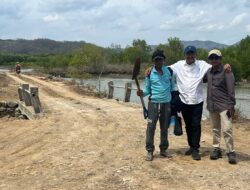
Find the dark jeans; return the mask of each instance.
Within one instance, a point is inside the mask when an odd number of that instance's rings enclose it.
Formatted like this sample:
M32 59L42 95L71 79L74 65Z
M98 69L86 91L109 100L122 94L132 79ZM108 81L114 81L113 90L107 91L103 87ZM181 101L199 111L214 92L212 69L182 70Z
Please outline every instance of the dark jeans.
M168 138L168 130L169 122L171 111L171 107L170 103L155 103L149 102L148 105L148 121L146 133L146 150L150 152L153 152L155 148L154 143L154 138L156 126L158 120L159 118L160 124L160 150L165 150L167 149L169 145Z
M182 115L184 119L186 127L186 131L187 135L188 143L191 149L198 150L200 146L201 128L201 122L203 106L203 102L198 104L193 105L189 105L182 103L182 107L181 109Z

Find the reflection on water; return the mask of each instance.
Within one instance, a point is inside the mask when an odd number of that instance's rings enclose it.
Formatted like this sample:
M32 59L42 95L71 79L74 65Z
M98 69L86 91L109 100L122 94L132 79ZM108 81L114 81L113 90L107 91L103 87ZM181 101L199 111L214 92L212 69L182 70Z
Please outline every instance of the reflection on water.
M236 107L240 109L240 110L244 116L250 119L250 88L248 88L236 87L236 99L237 103ZM125 86L125 83L130 82L132 83L132 88L136 88L135 82L133 80L127 79L107 78L102 78L100 81L100 89L103 93L105 91L107 92L108 91L108 87L107 83L110 81L113 81L115 86ZM82 83L85 85L89 85L94 86L98 89L99 88L99 84L98 79L85 79L83 80L77 80L78 83ZM114 91L114 98L117 98L123 101L125 92L124 89L119 88L115 88ZM140 103L140 99L138 98L136 94L136 90L132 90L130 101L136 103ZM206 102L205 100L204 108L203 112L204 116L208 116L208 112L206 109ZM140 82L141 87L143 90L144 85L144 80ZM206 96L206 85L204 85L204 96ZM146 96L144 99L146 103L148 102L148 98Z

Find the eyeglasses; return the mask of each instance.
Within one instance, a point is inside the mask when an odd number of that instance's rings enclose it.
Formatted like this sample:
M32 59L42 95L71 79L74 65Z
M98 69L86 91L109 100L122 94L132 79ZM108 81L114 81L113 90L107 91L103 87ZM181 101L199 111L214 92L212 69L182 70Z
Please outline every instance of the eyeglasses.
M219 56L211 56L207 59L212 60L218 60L222 58Z

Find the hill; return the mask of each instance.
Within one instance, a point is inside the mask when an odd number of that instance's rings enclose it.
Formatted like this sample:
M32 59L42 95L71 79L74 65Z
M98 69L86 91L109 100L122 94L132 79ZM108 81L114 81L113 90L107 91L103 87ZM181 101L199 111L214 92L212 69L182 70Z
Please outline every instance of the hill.
M195 40L193 41L181 41L181 42L183 45L185 47L189 45L192 45L196 47L197 48L202 48L208 50L210 50L214 48L221 49L223 49L229 47L228 45L222 44L216 42L210 41L205 41ZM150 45L151 49L154 49L158 46L156 45Z
M192 45L198 48L202 48L208 50L210 50L214 48L220 49L224 49L224 48L228 47L228 45L222 44L216 42L210 41L203 41L195 40L193 41L182 41L182 42L184 46L185 47L189 45Z
M14 39L2 40L0 38L0 51L1 53L28 54L45 54L62 53L66 53L71 52L76 49L77 49L86 44L86 42L84 41L58 41L47 39L42 39L28 40L22 39L12 40ZM211 41L202 41L196 40L194 41L182 41L184 47L188 45L193 45L197 47L197 48L201 48L209 50L213 48L217 48L222 49L228 47L227 45L218 43ZM151 48L153 49L157 46L151 44Z
M0 52L3 53L25 54L43 54L60 53L64 53L71 52L75 49L79 48L87 43L83 41L61 41L63 42L46 39L39 39L31 40L19 39L15 40L9 39L11 40L0 40Z

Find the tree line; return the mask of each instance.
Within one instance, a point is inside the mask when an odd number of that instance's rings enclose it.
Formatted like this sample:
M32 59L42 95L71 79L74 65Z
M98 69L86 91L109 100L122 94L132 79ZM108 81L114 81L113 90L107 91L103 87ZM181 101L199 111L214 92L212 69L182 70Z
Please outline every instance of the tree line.
M104 73L114 73L131 74L133 64L136 58L140 57L145 68L152 64L151 57L152 52L157 48L163 50L167 58L166 61L166 65L170 65L184 58L184 47L179 38L169 38L167 43L152 47L144 40L139 39L135 39L130 46L123 48L119 45L113 44L107 48L100 47L93 44L86 43L80 48L68 53L59 53L35 55L25 54L12 54L0 53L0 65L13 66L19 61L23 66L35 68L47 73L52 72L64 73L70 76L76 76L80 77L87 73L95 74ZM243 39L237 44L228 47L221 50L223 55L223 62L231 64L237 80L245 79L250 80L250 36ZM203 60L207 60L208 50L197 48L197 58Z

